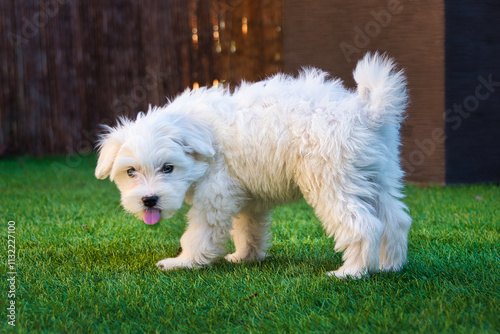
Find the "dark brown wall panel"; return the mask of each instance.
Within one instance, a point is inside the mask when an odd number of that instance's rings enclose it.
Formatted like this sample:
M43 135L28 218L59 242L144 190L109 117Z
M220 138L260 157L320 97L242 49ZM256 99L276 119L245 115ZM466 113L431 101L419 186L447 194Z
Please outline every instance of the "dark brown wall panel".
M359 1L341 0L333 2L326 0L305 1L301 0L286 0L284 4L284 68L286 72L296 72L301 66L315 66L328 71L333 75L342 78L348 86L353 87L352 71L356 63L367 51L388 51L405 70L408 78L411 100L408 116L403 126L403 164L409 181L418 182L445 183L444 140L444 4L442 0L408 1L387 0L383 1L367 0Z

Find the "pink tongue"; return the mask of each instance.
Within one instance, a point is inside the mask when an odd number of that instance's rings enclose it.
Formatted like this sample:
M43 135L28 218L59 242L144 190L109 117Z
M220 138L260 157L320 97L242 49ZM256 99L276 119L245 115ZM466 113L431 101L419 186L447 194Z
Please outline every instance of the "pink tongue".
M160 211L156 209L153 209L149 210L145 210L143 214L143 218L144 222L148 225L153 225L157 223L159 221L160 217Z

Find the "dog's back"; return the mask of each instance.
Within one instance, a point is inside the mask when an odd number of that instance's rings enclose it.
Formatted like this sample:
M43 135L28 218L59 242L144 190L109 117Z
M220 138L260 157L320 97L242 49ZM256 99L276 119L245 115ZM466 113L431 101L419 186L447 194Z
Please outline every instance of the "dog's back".
M354 73L358 86L357 91L347 90L340 79L330 79L328 73L312 68L303 69L297 77L280 74L258 83L244 83L231 95L233 106L230 117L221 121L225 130L232 132L219 138L228 157L227 162L244 185L257 195L272 203L297 198L298 192L296 181L305 170L302 164L305 157L318 156L341 172L348 160L360 162L354 155L364 155L364 147L386 152L390 160L397 159L397 148L399 144L399 124L407 102L405 79L402 73L395 71L393 61L381 56L368 54L358 65ZM318 171L309 171L313 176ZM378 165L381 159L375 159Z

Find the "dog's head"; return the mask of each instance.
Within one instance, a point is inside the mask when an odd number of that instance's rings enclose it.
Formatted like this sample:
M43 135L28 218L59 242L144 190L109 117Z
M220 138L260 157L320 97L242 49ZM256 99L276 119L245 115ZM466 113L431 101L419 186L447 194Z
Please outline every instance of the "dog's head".
M121 119L116 127L107 127L99 142L99 156L95 174L98 179L104 179L109 176L111 181L115 182L121 193L121 202L124 208L135 215L149 225L157 223L160 218L169 218L181 207L186 193L193 183L198 181L204 176L215 153L212 134L209 128L204 123L184 115L165 112L161 109L150 111L147 115L140 113L135 121L125 119Z

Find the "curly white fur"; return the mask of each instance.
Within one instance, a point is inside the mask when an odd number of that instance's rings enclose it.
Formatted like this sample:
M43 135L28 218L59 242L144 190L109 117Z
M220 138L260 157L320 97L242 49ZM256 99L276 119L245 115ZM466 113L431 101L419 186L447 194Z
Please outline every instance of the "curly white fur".
M150 109L147 114L140 114L134 122L123 118L115 128L108 128L101 141L96 176L101 179L110 176L120 189L124 208L140 217L145 210L159 210L162 218L169 218L185 201L192 205L188 215L188 227L181 239L182 252L178 257L161 260L157 265L164 270L180 267L192 267L208 264L225 253L224 245L231 232L237 250L225 258L233 262L264 259L271 240L269 213L275 206L304 197L312 207L329 235L335 237L335 250L344 251L342 268L330 273L340 277L359 277L381 270L399 271L406 261L407 235L412 221L402 201L402 173L399 160L399 128L408 99L404 74L396 70L392 60L382 56L368 54L358 64L353 74L359 88L355 92L344 88L341 81L329 79L327 73L314 69L306 69L296 78L281 74L257 83L244 83L233 92L223 88L188 90L164 107ZM159 199L153 208L146 207L142 198L156 195ZM174 166L172 172L164 173L161 168L167 164Z

